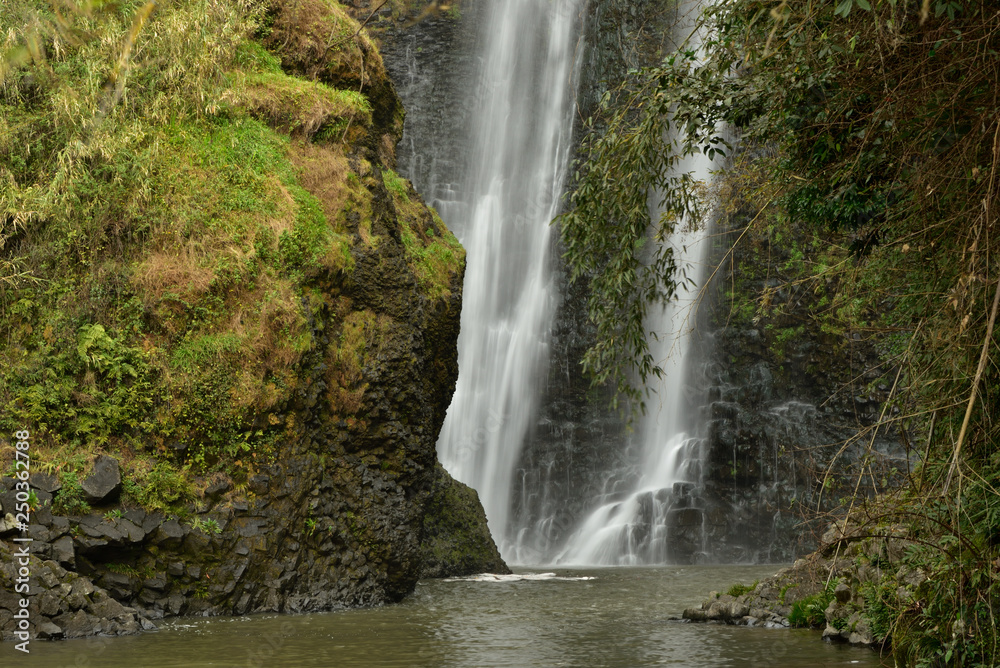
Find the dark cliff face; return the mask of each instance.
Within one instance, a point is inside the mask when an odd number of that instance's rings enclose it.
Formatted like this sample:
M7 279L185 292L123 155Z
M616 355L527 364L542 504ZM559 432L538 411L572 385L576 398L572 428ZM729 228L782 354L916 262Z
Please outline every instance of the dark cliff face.
M434 559L433 575L505 569L486 529L479 499L465 495L437 463L435 445L457 378L457 343L465 252L412 186L393 172L403 109L373 43L338 5L322 1L271 4L261 42L281 62L231 98L253 119L284 135L284 154L297 171L293 184L311 196L310 220L320 221L333 242L323 261L276 264L271 270L265 262L274 256L297 250L288 222L266 221L283 235L250 237L251 260L259 256L265 268L245 280L259 280L262 290L235 293L245 300L263 299L270 279L284 292L270 355L256 350L206 352L181 385L175 367L154 365L177 359L177 321L189 329L183 340L215 335L240 319L226 313L207 327L147 296L145 347L152 348L149 376L169 389L148 402L158 421L149 428L149 443L110 433L94 468L93 456L74 459L72 477L33 475L32 572L46 573L31 597L35 624L45 625L43 638L132 632L149 625L145 617L289 610L290 613L397 601L409 594L425 569L424 526L449 553ZM347 99L348 113L336 123L312 122L308 91L320 89L327 100ZM245 443L224 442L219 449L205 439L216 432L215 412L245 430ZM14 510L14 478L3 478L0 540L19 533L4 515ZM13 629L12 602L0 600L0 630L6 640ZM39 455L52 451L55 430L37 432ZM131 267L144 267L144 254L158 249L154 244L131 249ZM327 48L331 29L347 30L350 45ZM260 305L232 298L224 303L239 315ZM287 96L300 74L328 88L302 83L306 92ZM131 345L112 319L104 323L119 345ZM159 461L141 480L132 478L139 461ZM79 491L101 488L99 477L117 477L116 484L84 497ZM442 518L461 514L462 526L441 528ZM200 422L182 423L197 398ZM25 406L15 385L11 406ZM13 572L0 571L7 592ZM214 395L206 391L212 382L225 390ZM278 180L261 174L265 188ZM60 582L73 580L76 584L64 592ZM198 306L198 294L182 293Z
M705 339L693 382L704 394L702 416L705 456L704 485L700 491L705 510L704 537L718 559L741 561L789 561L815 548L833 513L844 513L843 499L872 493L907 471L905 436L892 429L870 430L880 416L895 370L882 364L877 335L835 327L822 317L837 287L824 281L805 281L803 256L816 261L827 249L838 245L830 234L789 224L784 230L752 230L736 242L748 221L733 215L739 229L721 229L714 252L719 269L698 323Z

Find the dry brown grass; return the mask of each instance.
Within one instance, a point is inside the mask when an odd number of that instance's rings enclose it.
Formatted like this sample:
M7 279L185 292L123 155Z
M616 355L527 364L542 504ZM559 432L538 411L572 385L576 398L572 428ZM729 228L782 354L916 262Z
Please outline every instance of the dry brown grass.
M278 239L282 233L293 229L298 211L298 206L288 189L277 177L273 177L272 190L276 195L276 211L275 215L265 217L261 222L274 233L274 240ZM252 241L256 241L255 234Z
M298 171L299 182L309 192L319 200L323 211L329 221L336 221L341 218L341 214L350 194L347 176L350 171L348 159L340 147L311 144L299 141L292 143L289 158Z
M133 275L133 282L142 289L147 304L160 301L167 293L173 293L188 301L197 299L206 293L215 277L215 272L210 263L210 254L202 241L193 239L178 245L164 248L150 254L136 269Z
M386 77L384 64L371 39L355 20L337 3L329 0L273 0L271 6L274 17L272 28L264 46L281 57L284 68L304 75L310 79L323 81L337 87L359 90L375 81Z
M275 196L275 213L268 215L258 214L247 216L241 221L244 237L243 241L236 241L233 234L223 227L216 229L202 227L195 238L184 239L179 231L171 226L160 227L155 232L154 250L137 265L132 275L132 280L147 307L163 301L165 296L173 295L189 303L195 302L207 293L216 277L220 261L244 262L255 253L254 247L259 229L266 228L273 232L272 248L276 248L278 237L294 228L299 207L288 189L275 174L268 177L268 191Z
M240 353L242 361L231 392L236 407L271 408L281 397L274 384L267 380L269 376L287 374L312 342L307 323L290 280L270 274L267 279L238 297L236 310L213 334L234 336L241 342Z
M380 330L386 326L385 317L379 317L369 310L351 312L343 319L341 332L336 346L331 345L327 356L328 368L326 375L328 386L328 401L331 411L344 417L356 415L362 410L364 397L368 384L365 378L365 366L368 359L377 353L380 346Z

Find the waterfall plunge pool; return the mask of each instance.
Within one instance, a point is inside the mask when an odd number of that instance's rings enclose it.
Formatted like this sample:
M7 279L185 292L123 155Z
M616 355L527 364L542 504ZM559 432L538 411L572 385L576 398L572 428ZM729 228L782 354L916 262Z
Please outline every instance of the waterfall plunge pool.
M54 668L75 666L148 668L257 667L299 668L492 667L526 668L566 666L579 668L665 666L728 668L777 667L890 666L871 650L822 642L818 631L754 628L675 622L684 608L699 604L711 590L723 590L737 582L748 583L775 573L777 566L692 566L555 570L556 577L537 576L545 571L517 569L526 579L506 581L449 580L421 581L413 595L398 605L318 614L174 619L163 623L160 631L140 636L32 643L31 654L22 664Z

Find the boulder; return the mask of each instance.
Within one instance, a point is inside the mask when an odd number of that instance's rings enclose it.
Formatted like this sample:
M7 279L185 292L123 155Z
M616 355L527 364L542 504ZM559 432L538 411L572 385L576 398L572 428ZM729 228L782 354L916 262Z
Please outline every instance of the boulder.
M122 484L118 461L112 457L105 455L99 455L96 459L91 473L85 478L81 484L86 501L93 505L115 501L121 492Z
M0 536L4 536L10 534L15 533L20 531L20 527L14 515L10 513L6 513L0 520Z
M53 494L61 489L61 484L58 479L57 476L43 473L32 473L29 478L31 486L38 490Z
M43 620L36 628L36 634L39 639L55 639L63 637L63 630L55 624L47 620Z

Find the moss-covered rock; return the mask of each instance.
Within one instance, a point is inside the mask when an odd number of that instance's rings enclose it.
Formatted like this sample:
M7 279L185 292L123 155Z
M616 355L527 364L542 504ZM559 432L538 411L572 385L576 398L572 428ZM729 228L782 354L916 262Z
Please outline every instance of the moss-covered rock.
M464 252L439 219L391 169L403 111L371 40L334 2L223 3L206 16L197 2L176 1L135 24L131 6L109 5L57 19L42 1L19 0L0 19L9 54L39 39L62 45L66 30L87 27L80 40L43 58L5 62L0 117L13 134L0 136L0 272L0 332L0 428L31 431L32 460L59 480L36 485L36 546L41 555L85 576L120 602L153 615L315 610L399 600L412 590L421 572L424 512L436 478L436 439L454 388ZM121 499L86 497L81 484L105 457L114 457L121 469ZM94 86L89 73L122 60L119 37L137 25L136 50L110 87ZM14 450L0 440L0 467L6 469Z
M359 91L370 101L374 122L379 131L373 138L372 145L379 153L384 163L391 168L395 160L395 148L402 134L404 112L375 44L357 21L335 0L300 0L296 2L272 0L262 34L264 45L279 56L284 70L311 80L318 80L335 88Z
M714 593L698 607L685 610L682 617L692 621L710 621L749 626L814 628L823 630L823 639L861 645L889 647L892 632L901 610L914 605L921 607L920 597L927 593L920 588L928 577L904 563L906 550L914 545L904 528L883 526L874 529L864 525L844 530L846 523L840 522L831 526L824 536L822 548L750 587L734 586L730 594Z
M510 573L499 552L486 525L486 518L477 494L473 489L453 479L442 467L438 465L423 524L424 535L421 549L423 560L422 577L462 576L488 572L506 574Z

